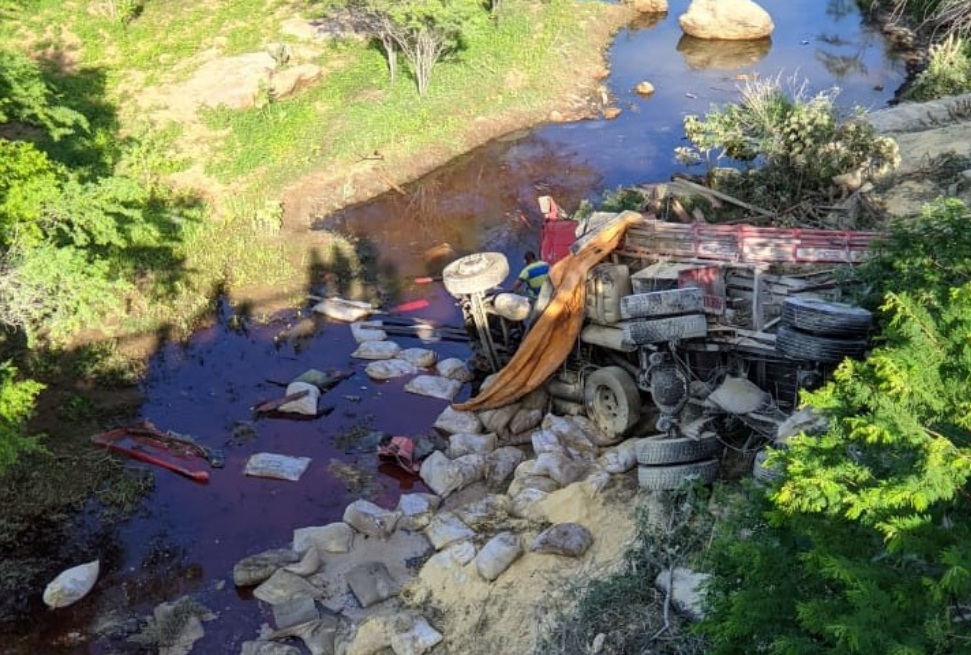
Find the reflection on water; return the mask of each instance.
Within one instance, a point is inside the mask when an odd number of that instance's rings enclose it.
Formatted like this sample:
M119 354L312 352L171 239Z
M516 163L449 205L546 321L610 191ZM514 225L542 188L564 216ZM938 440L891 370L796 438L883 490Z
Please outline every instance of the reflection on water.
M682 55L689 68L693 70L733 70L753 66L767 56L772 46L772 41L771 37L745 41L714 41L700 39L684 34L679 41L676 48Z

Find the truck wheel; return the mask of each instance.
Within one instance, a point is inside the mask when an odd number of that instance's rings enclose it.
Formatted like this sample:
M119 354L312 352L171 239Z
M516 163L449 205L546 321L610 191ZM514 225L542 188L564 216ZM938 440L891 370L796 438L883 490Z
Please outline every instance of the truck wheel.
M831 303L812 298L790 297L783 300L781 312L782 323L806 332L824 336L858 337L866 337L872 324L872 313L863 308L839 303Z
M454 296L468 295L486 291L501 284L509 274L509 268L508 261L502 253L494 252L485 252L472 254L461 258L447 265L442 274L443 284L448 292Z
M860 357L865 352L867 341L860 339L841 339L816 335L784 325L779 328L776 337L776 350L781 354L791 359L827 363L837 363L848 357Z
M588 375L584 385L584 402L588 418L608 437L619 437L628 431L640 418L641 403L640 394L631 376L621 367L611 366L598 369Z
M647 490L672 490L678 488L687 476L696 476L707 484L713 482L717 476L719 463L717 459L711 459L706 461L672 466L638 466L638 483L641 488Z
M756 481L765 484L770 484L781 477L781 472L765 465L765 461L770 453L765 449L761 449L756 453L753 464L753 476Z
M710 432L702 434L697 440L689 437L673 438L650 438L639 443L636 449L636 455L638 463L644 465L661 465L694 462L714 457L718 452L720 444L716 434Z

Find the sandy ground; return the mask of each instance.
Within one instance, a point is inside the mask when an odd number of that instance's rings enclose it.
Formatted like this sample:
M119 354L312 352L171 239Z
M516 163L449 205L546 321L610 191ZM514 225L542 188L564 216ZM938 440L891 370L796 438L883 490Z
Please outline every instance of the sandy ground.
M553 493L539 504L539 508L551 523L576 522L588 528L594 534L594 542L585 555L578 559L527 552L493 583L488 583L478 576L472 562L459 571L426 566L407 592L415 605L435 607L435 625L445 636L445 641L434 651L443 655L495 655L499 653L527 654L533 651L544 628L555 619L557 610L569 603L570 591L580 580L604 577L618 567L635 534L632 514L637 500L636 487L631 476L616 476L606 490L598 494L581 482ZM538 530L522 535L527 546Z

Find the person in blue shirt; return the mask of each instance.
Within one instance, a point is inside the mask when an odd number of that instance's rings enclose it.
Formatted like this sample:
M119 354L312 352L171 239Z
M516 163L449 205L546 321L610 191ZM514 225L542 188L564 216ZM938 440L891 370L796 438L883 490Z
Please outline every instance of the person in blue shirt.
M525 265L519 274L512 288L513 293L518 293L522 287L526 296L532 300L536 299L543 285L549 278L549 273L550 267L546 262L537 259L535 252L531 251L527 251L524 257Z

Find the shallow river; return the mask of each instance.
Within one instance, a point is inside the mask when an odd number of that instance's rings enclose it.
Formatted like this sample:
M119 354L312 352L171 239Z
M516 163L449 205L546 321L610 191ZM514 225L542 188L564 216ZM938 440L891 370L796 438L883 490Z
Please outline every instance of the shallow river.
M103 574L94 592L77 605L42 616L21 639L6 634L0 653L139 653L135 645L97 637L107 626L149 614L153 606L189 593L219 615L193 652L206 654L239 653L239 642L253 638L269 615L258 602L235 590L230 579L233 563L247 555L290 543L293 528L338 521L346 504L362 495L391 508L402 491L418 489L420 484L379 471L372 451L349 453L344 443L349 429L413 435L426 433L446 403L404 393L403 382L372 383L364 374L362 363L347 356L355 348L346 325L318 321L300 340L275 340L285 326L299 318L296 310L273 323L238 331L229 328L232 309L223 306L214 326L196 333L187 345L166 345L152 358L141 417L226 450L227 462L205 486L160 470L154 492L136 517L124 523L100 550L73 553L78 562L101 557ZM674 0L669 15L656 24L644 19L619 33L610 52L611 75L606 84L622 114L616 119L549 125L500 139L468 154L408 187L409 197L389 195L319 220L318 226L340 231L379 251L378 263L402 286L399 302L428 299L429 306L415 314L442 322L458 322L459 313L439 285L410 285L407 280L431 272L444 260L487 247L507 252L514 269L525 250L537 247L535 196L549 194L570 210L583 198L596 199L605 189L665 179L678 169L672 151L682 140L681 119L685 113L704 113L710 104L733 100L743 75L805 79L810 91L840 86L842 104L883 107L903 80L903 66L889 58L878 33L862 25L853 0L763 0L778 26L771 42L715 46L682 38L676 21L688 0ZM353 369L354 375L323 396L322 404L336 407L330 415L314 420L254 419L249 407L282 392L274 382L289 380L309 368ZM241 471L247 458L259 450L313 458L308 471L297 483L245 477ZM443 357L468 355L464 345L445 342L431 345ZM640 80L649 80L658 90L647 99L632 92ZM339 475L341 466L351 466L361 475ZM420 346L416 340L401 338L402 346Z

